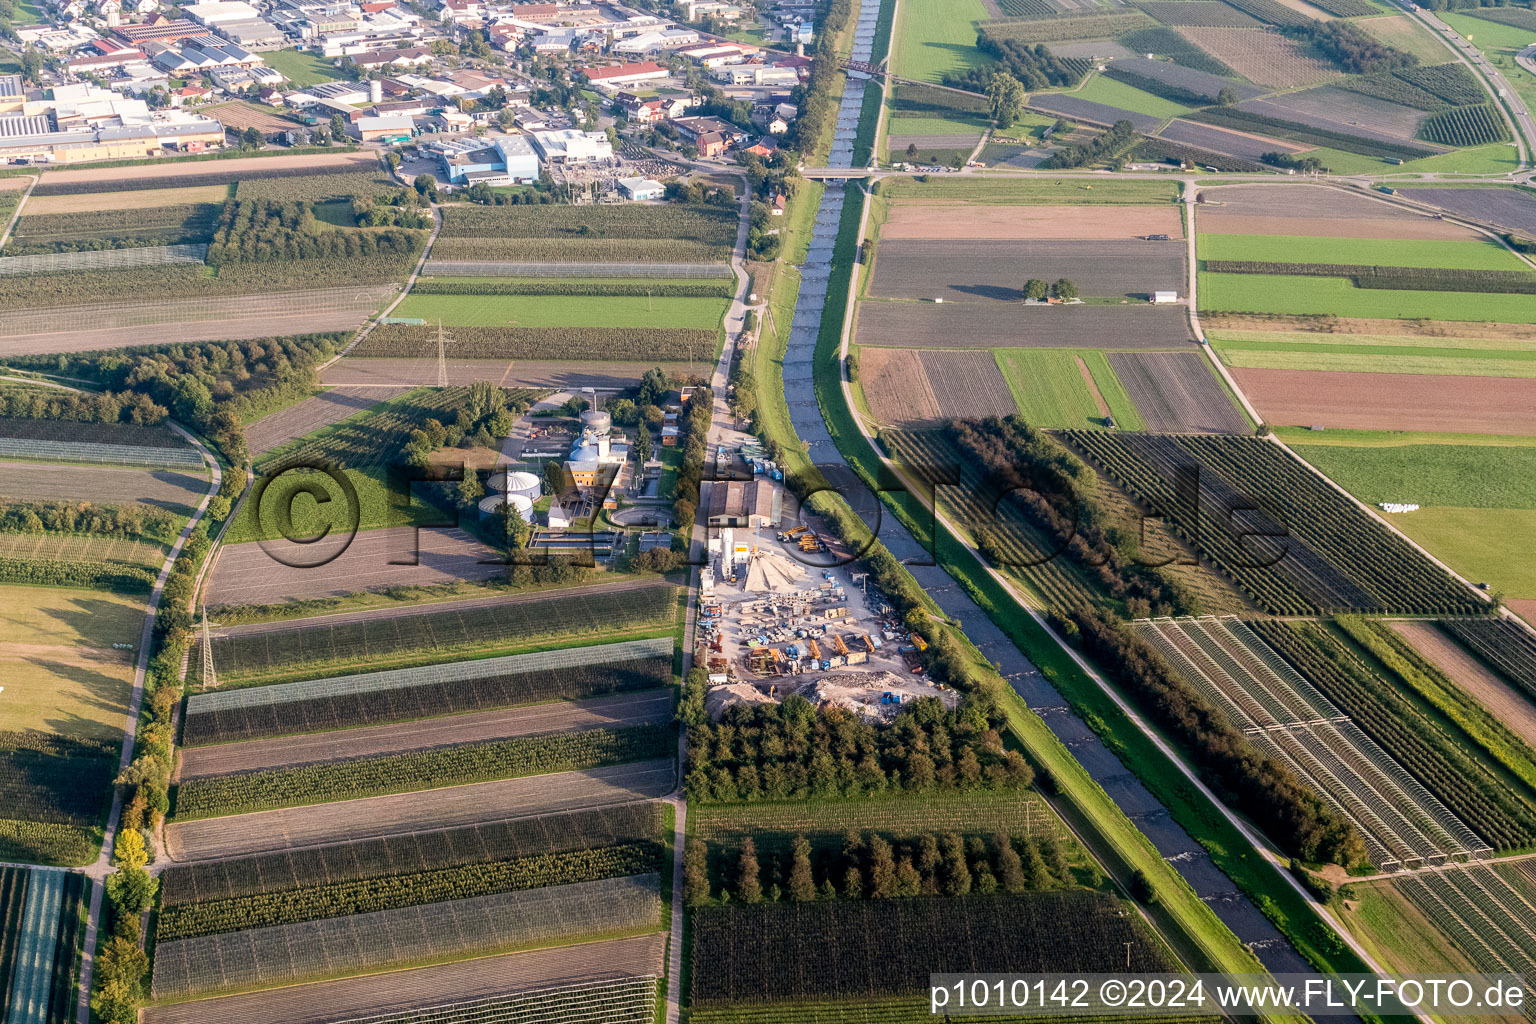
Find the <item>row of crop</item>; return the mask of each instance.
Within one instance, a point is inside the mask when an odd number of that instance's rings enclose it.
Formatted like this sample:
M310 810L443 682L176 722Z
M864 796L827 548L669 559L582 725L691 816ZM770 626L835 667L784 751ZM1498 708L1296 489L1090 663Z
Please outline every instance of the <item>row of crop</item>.
M487 743L474 743L380 757L193 780L183 784L177 790L176 817L181 820L242 813L269 808L304 805L478 782L584 769L609 764L667 756L674 735L671 725L644 725L631 727L520 737Z
M458 358L599 360L636 362L708 360L719 339L715 330L682 328L528 327L455 326L452 331L454 343L453 355ZM430 351L435 343L435 326L389 324L379 327L352 351L355 356L390 357L418 357Z
M518 602L447 611L430 611L398 619L300 625L288 630L246 636L234 635L215 639L215 662L234 679L279 676L313 678L331 668L331 676L357 670L399 666L403 655L421 655L421 662L439 662L447 653L531 645L540 639L558 637L569 640L602 632L610 638L628 630L670 623L676 618L677 588L662 582L650 587L607 593L601 591L576 594L551 593L536 602Z
M1171 28L1160 26L1141 29L1121 36L1119 42L1134 53L1147 53L1166 54L1174 63L1187 68L1227 77L1235 77L1235 73L1225 64L1213 57Z
M1461 63L1452 62L1435 65L1424 65L1396 70L1394 76L1410 84L1441 97L1451 105L1462 106L1486 102L1487 95L1470 72Z
M1039 18L1054 17L1063 13L1060 7L1045 0L998 0L997 6L1005 16L1017 18Z
M100 851L102 831L100 825L77 825L50 823L0 817L0 860L62 865L80 865L94 860Z
M453 205L444 208L440 238L523 238L566 239L577 238L624 239L649 242L660 240L688 240L710 245L730 247L734 243L738 226L737 208L669 204L658 206L583 206L555 205L528 207L492 207L477 205Z
M0 1020L7 1020L10 998L10 982L19 948L29 871L23 867L0 867L0 980Z
M1527 629L1515 622L1504 619L1450 619L1440 623L1447 631L1489 666L1532 698L1536 700L1536 640Z
M661 870L665 847L658 841L648 841L600 848L518 857L409 873L393 873L371 878L343 881L282 892L272 892L161 908L158 935L161 941L294 923L520 890L657 872Z
M1230 107L1212 107L1186 115L1189 119L1246 132L1258 131L1281 138L1310 145L1328 147L1368 156L1409 160L1434 155L1433 150L1352 135Z
M1170 83L1142 76L1116 63L1110 63L1104 72L1106 76L1141 90L1176 102L1198 107L1207 105L1216 101L1216 97L1204 92L1198 92Z
M418 280L410 294L574 296L594 296L613 297L644 296L658 298L731 298L734 294L734 284L731 280L705 281L694 283L667 283L647 284L643 279L629 282L564 280L471 281L447 279Z
M1378 15L1382 13L1380 8L1364 0L1316 0L1312 5L1338 17L1358 17Z
M1357 287L1380 289L1528 294L1536 294L1536 274L1523 271L1480 270L1345 264L1236 260L1204 260L1203 267L1206 271L1220 273L1351 278Z
M1353 617L1341 617L1338 622L1345 632L1409 689L1415 692L1464 732L1467 738L1484 749L1513 776L1524 783L1528 797L1536 794L1536 752L1502 720L1492 715L1480 704L1467 700L1464 692L1441 671L1427 661L1393 630L1375 621Z
M212 902L358 880L476 864L495 859L513 859L648 842L662 838L664 822L663 804L652 801L586 809L426 832L411 832L326 846L269 853L239 859L168 865L161 875L161 909L202 902Z
M1292 27L1296 28L1303 27L1311 23L1311 17L1275 0L1224 0L1232 6L1260 20L1282 28Z
M1508 140L1509 136L1502 119L1489 103L1473 106L1459 107L1433 114L1421 123L1417 135L1427 141L1456 146L1474 146Z
M1380 73L1348 78L1340 83L1340 87L1365 95L1425 111L1439 111L1451 105L1446 100L1401 77L1399 73Z
M724 244L708 244L685 239L664 238L644 239L575 236L559 238L485 237L440 237L433 245L433 258L444 261L539 262L605 262L670 263L712 262L727 259L731 246Z
M29 215L19 218L12 238L5 248L5 255L20 255L51 252L88 251L117 248L187 243L206 240L221 209L218 204L204 203L96 212Z
M198 711L194 702L189 701L182 740L188 746L371 725L559 699L575 699L663 685L671 676L671 654L664 658L639 658L628 661L550 669L516 671L480 678L452 679L393 689L334 694L308 699Z
M1238 172L1255 172L1266 170L1263 164L1239 157L1217 153L1197 147L1154 136L1141 138L1131 155L1132 159L1186 163L1214 168L1219 171Z
M1138 10L1126 10L1031 19L997 19L978 21L976 25L979 32L994 40L1031 44L1048 42L1109 37L1154 25L1153 19Z
M1135 5L1165 25L1190 27L1255 28L1255 20L1227 4L1202 0L1139 0Z
M0 557L0 582L45 586L94 588L134 594L147 593L153 588L155 573L148 568L97 561L76 561L6 557Z
M1257 438L1195 436L1159 437L1072 430L1065 435L1077 449L1086 452L1140 502L1169 516L1169 527L1208 556L1216 568L1259 605L1274 614L1308 614L1323 610L1398 611L1411 614L1474 614L1484 610L1480 602L1434 564L1318 479L1285 451ZM1185 491L1198 486L1200 519L1194 520Z
M327 168L312 166L249 168L238 172L231 170L161 176L129 177L110 176L95 180L81 180L58 182L42 181L33 188L31 195L35 197L132 191L227 184L250 180L310 177L327 173ZM333 168L329 173L340 174L351 172L356 165L341 165Z
M400 190L401 186L382 172L343 171L339 173L317 174L311 170L301 175L295 175L284 178L260 177L242 178L236 188L235 197L240 200L267 199L282 202L302 201L317 202L354 196L371 196L391 189Z
M1522 848L1536 842L1536 811L1485 765L1452 740L1444 730L1421 714L1397 689L1353 655L1322 627L1311 623L1283 623L1263 619L1249 625L1421 783L1469 825L1484 840L1499 849Z

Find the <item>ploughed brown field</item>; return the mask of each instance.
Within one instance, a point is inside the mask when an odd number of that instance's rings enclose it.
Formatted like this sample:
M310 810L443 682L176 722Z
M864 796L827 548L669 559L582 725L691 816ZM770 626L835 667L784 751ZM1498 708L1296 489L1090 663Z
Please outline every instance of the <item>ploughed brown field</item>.
M32 462L0 462L0 497L41 501L92 501L119 504L140 504L188 515L208 491L209 482L203 477L176 470L99 466L42 464Z
M1112 352L1107 357L1150 431L1166 433L1248 433L1248 424L1212 371L1204 354L1200 352Z
M1536 435L1536 380L1512 378L1232 368L1234 377L1264 420L1274 424L1356 429Z
M1153 291L1185 291L1185 241L1107 240L1092 241L968 239L964 240L910 240L883 241L876 255L869 293L880 297L929 299L942 296L946 301L1022 300L1025 280L1034 278L1050 282L1064 278L1075 282L1083 296L1150 298Z
M390 393L366 388L337 387L301 401L255 421L246 428L247 447L252 454L260 454L361 412L386 399Z
M898 348L978 349L1016 347L1086 348L1149 348L1176 349L1192 343L1186 309L1181 305L1027 305L1021 301L961 302L867 301L858 306L856 337L858 345Z
M1199 207L1199 226L1202 233L1312 235L1330 237L1389 238L1412 240L1475 240L1484 238L1471 230L1364 195L1315 184L1283 182L1272 185L1228 185L1202 189L1206 202Z
M1415 649L1486 707L1498 718L1529 743L1536 744L1536 707L1525 697L1488 669L1473 655L1431 622L1419 620L1393 621L1390 626L1412 644Z
M861 350L859 356L859 379L871 414L883 425L938 420L941 416L938 401L923 371L919 352L914 350L867 348Z
M1167 234L1173 237L1183 237L1182 215L1178 206L1020 206L980 205L942 201L902 201L894 204L880 232L881 239L1007 239L1064 239L1087 240L1124 239L1153 234Z

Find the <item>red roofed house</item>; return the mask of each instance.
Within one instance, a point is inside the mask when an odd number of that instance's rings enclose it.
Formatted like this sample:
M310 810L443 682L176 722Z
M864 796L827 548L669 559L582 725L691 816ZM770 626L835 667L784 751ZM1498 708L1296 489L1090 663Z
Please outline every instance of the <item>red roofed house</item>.
M560 4L550 3L527 3L525 4L512 4L511 9L511 16L520 21L539 23L546 23L553 20L559 16L561 12Z
M647 61L620 65L586 69L583 73L588 82L596 86L606 86L615 87L645 81L668 78L671 72L665 67L654 62Z
M202 86L187 86L172 92L170 96L170 106L179 107L191 103L206 102L212 98L212 90Z
M379 13L390 9L396 6L394 0L375 0L375 2L365 2L360 5L361 10L366 13Z

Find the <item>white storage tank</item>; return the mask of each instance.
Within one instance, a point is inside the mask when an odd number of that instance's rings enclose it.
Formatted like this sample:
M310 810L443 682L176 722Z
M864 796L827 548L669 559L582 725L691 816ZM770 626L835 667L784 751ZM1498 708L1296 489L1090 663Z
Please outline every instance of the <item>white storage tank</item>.
M542 492L542 480L538 475L525 471L510 471L504 474L505 490L509 495L525 497L531 502L537 500Z
M492 493L481 499L478 506L480 519L487 519L496 515L507 499L505 495L497 493Z
M533 500L523 495L517 494L509 494L508 500L513 510L526 522L533 523Z

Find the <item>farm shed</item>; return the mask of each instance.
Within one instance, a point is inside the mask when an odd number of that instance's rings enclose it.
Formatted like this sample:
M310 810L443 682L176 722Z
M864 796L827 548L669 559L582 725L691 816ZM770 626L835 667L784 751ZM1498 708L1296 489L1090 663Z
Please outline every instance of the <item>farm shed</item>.
M638 201L661 199L666 189L661 183L651 179L641 177L621 178L618 183L620 189L629 200Z
M1159 304L1176 303L1180 300L1177 291L1153 291L1151 302Z

